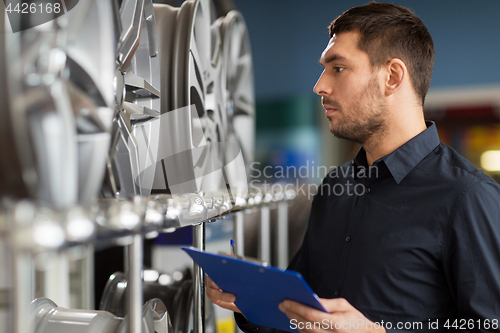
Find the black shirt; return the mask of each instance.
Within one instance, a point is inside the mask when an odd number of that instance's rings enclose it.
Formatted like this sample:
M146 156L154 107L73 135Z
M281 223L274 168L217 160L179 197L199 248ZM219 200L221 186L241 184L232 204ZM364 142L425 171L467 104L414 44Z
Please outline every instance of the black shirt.
M289 265L289 269L300 272L320 298L344 297L371 321L389 323L386 328L401 328L400 324L422 322L424 330L437 319L441 328L448 322L450 331L455 320L475 319L473 329L483 328L494 320L500 320L500 186L452 149L440 142L435 125L428 122L428 128L396 150L373 163L371 168L367 168L366 153L362 147L354 160L332 170L325 178L313 201L308 227L302 246ZM239 326L245 330L253 330L254 326L248 324Z

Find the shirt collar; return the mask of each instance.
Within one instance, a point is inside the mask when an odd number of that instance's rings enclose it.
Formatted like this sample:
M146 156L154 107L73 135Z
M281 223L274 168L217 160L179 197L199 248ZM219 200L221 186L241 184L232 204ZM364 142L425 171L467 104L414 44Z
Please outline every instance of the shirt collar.
M381 158L373 163L373 166L379 166L382 162L386 165L398 185L415 167L415 166L440 144L438 133L434 122L430 121L426 121L427 129L417 135L391 153ZM354 165L367 166L366 153L363 147L361 147L354 160Z

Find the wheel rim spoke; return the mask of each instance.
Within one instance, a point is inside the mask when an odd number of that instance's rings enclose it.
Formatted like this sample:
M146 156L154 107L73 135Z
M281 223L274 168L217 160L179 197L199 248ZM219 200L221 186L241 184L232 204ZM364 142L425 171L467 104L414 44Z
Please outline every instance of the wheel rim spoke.
M118 197L131 197L135 195L149 196L152 188L155 171L160 126L159 125L160 105L160 79L156 30L152 0L125 0L120 9L121 21L123 28L118 46L118 63L122 70L127 72L124 78L126 93L125 102L117 104L117 119L121 126L115 126L114 129L121 132L121 136L128 142L127 146L128 152L123 153L128 156L128 160L115 154L110 156L117 169L124 171L112 176L122 185ZM121 94L117 90L115 94ZM131 166L130 170L127 165Z

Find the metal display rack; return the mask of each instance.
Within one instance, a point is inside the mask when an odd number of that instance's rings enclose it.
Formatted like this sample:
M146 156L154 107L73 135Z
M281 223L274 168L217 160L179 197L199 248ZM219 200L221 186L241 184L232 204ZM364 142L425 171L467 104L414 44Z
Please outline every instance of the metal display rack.
M157 235L162 232L172 232L180 227L194 226L194 246L204 250L205 244L205 223L218 220L235 213L235 236L236 244L243 244L242 227L245 209L261 208L263 229L269 229L269 209L278 207L278 223L286 224L288 201L293 200L296 194L292 189L284 192L253 192L246 198L237 198L238 205L233 205L220 193L208 193L188 194L177 197L162 195L132 200L101 200L91 207L76 206L63 210L46 209L28 201L14 202L6 202L0 216L0 224L2 239L7 245L9 256L13 268L9 273L14 284L10 300L4 301L13 311L11 316L13 325L8 332L23 333L34 331L33 320L27 320L26 314L34 297L33 263L37 255L53 252L63 253L76 246L91 246L91 248L104 248L118 243L127 247L126 272L129 285L129 332L134 333L144 332L141 327L143 319L142 309L143 305L142 284L143 238ZM195 265L194 294L194 332L204 332L204 279L202 270ZM286 248L286 229L279 228L282 233L278 238L279 247ZM262 239L262 252L268 251L270 238L266 237ZM86 286L82 286L83 294L92 292ZM85 275L92 275L92 270L85 270ZM236 250L241 253L242 247ZM262 253L267 257L270 253Z

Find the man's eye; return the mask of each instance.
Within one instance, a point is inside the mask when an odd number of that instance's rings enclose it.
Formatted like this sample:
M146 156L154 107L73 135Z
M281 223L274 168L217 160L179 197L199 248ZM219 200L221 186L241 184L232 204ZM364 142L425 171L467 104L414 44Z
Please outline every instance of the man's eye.
M334 67L334 71L338 73L342 72L345 68L341 67Z

